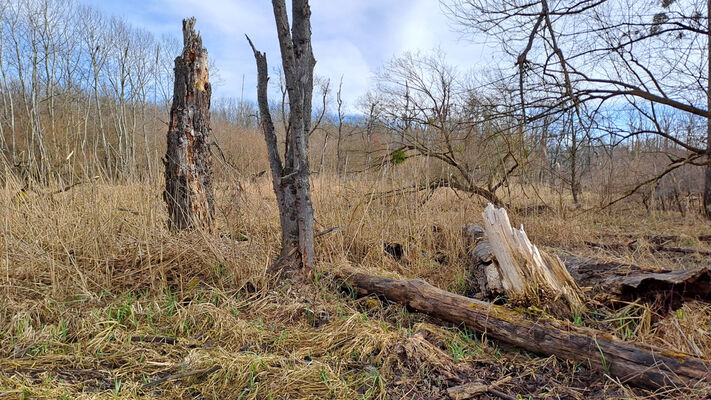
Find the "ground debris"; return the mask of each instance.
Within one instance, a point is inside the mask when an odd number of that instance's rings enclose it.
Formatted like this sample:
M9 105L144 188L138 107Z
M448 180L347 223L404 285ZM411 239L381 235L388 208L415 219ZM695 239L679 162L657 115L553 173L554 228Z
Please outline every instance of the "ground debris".
M682 270L673 270L651 271L638 266L614 262L603 262L598 260L579 258L572 256L560 255L574 279L582 286L591 288L595 292L601 292L607 300L613 299L625 301L634 301L638 299L650 303L657 304L657 311L674 310L679 308L684 301L691 300L711 301L711 270L705 267Z

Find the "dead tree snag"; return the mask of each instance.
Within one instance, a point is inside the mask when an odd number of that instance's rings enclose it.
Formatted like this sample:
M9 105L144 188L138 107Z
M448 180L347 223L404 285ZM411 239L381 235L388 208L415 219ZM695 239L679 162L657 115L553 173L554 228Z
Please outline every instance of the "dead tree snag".
M194 30L195 18L183 20L184 49L182 55L175 59L175 71L174 94L167 137L167 146L166 155L163 161L165 166L165 190L163 196L168 208L170 228L178 230L200 227L210 227L214 213L212 182L212 165L210 145L210 110L211 87L209 81L208 58L207 50L202 47L202 39Z
M259 52L251 41L247 38L254 53L258 72L258 101L261 123L267 146L273 186L279 207L282 236L281 261L298 261L298 264L308 270L313 268L314 250L313 211L310 190L308 152L308 138L311 127L314 59L311 44L310 9L308 0L293 0L292 5L293 27L290 31L285 0L273 0L272 2L280 46L283 69L289 101L289 122L286 139L286 148L283 160L279 153L277 140L269 108L267 93L268 74L266 54ZM300 259L288 260L298 253Z

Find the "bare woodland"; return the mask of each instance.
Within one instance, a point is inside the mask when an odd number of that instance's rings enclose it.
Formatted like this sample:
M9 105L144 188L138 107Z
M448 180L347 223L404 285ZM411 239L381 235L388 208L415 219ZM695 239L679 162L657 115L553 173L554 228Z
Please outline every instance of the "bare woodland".
M711 65L710 0L622 0L536 1L441 0L440 8L464 40L485 42L497 61L485 68L462 70L439 48L396 54L374 72L369 90L349 105L344 74L337 83L314 73L321 57L311 44L319 32L309 0L263 2L274 25L266 28L279 44L278 53L267 53L254 31L230 41L248 52L257 87L220 79L219 62L202 34L212 21L186 17L171 36L161 37L75 0L0 0L0 359L0 398L361 398L365 399L704 398L711 396ZM241 98L221 97L222 86L241 87Z

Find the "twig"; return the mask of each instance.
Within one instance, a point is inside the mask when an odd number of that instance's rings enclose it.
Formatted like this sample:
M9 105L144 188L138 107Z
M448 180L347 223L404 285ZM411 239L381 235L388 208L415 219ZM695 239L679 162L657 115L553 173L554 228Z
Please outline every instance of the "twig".
M511 376L507 376L490 384L486 384L470 383L458 386L447 388L447 394L457 400L469 399L477 395L489 392L490 393L507 400L512 398L512 397L495 389L498 387L512 380Z
M168 381L180 379L187 377L194 376L199 376L209 374L219 370L223 367L220 366L213 366L213 367L205 369L186 372L178 374L169 375L163 378L144 384L143 387L144 389L154 387L159 385Z
M341 231L342 229L342 227L336 226L337 227L332 227L324 230L315 234L313 238L317 238L325 235L332 232L337 231Z
M500 398L504 400L516 400L516 398L498 390L498 389L491 388L487 390L487 392Z
M172 345L176 345L178 342L178 340L174 338L157 336L134 336L129 339L133 342L161 343L169 344Z
M55 191L49 193L46 195L53 195L62 193L70 190L75 187L84 183L86 182L76 182L76 183L69 185Z
M292 256L297 252L298 248L299 247L293 247L287 254L277 259L266 271L270 273L276 270L283 261Z
M137 216L140 216L140 213L136 211L121 207L118 207L117 209L118 211L122 211L130 213Z

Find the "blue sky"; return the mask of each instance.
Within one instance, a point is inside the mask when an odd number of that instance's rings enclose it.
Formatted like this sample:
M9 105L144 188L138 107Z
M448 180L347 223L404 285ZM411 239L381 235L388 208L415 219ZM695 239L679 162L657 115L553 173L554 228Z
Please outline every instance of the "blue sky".
M354 111L358 100L372 85L373 73L392 57L406 51L429 51L438 47L446 54L449 61L462 71L483 67L494 59L490 48L461 39L442 12L438 0L311 0L314 54L317 60L316 74L331 79L333 88L344 75L343 94L348 110ZM256 95L256 68L252 53L243 35L248 33L259 49L267 52L270 68L278 65L280 60L270 0L84 0L84 2L112 15L124 17L132 25L149 30L159 37L165 34L180 37L181 19L190 16L197 17L197 28L203 36L203 42L219 71L219 79L214 89L214 96L240 97L243 75L245 79L245 99L253 100Z

